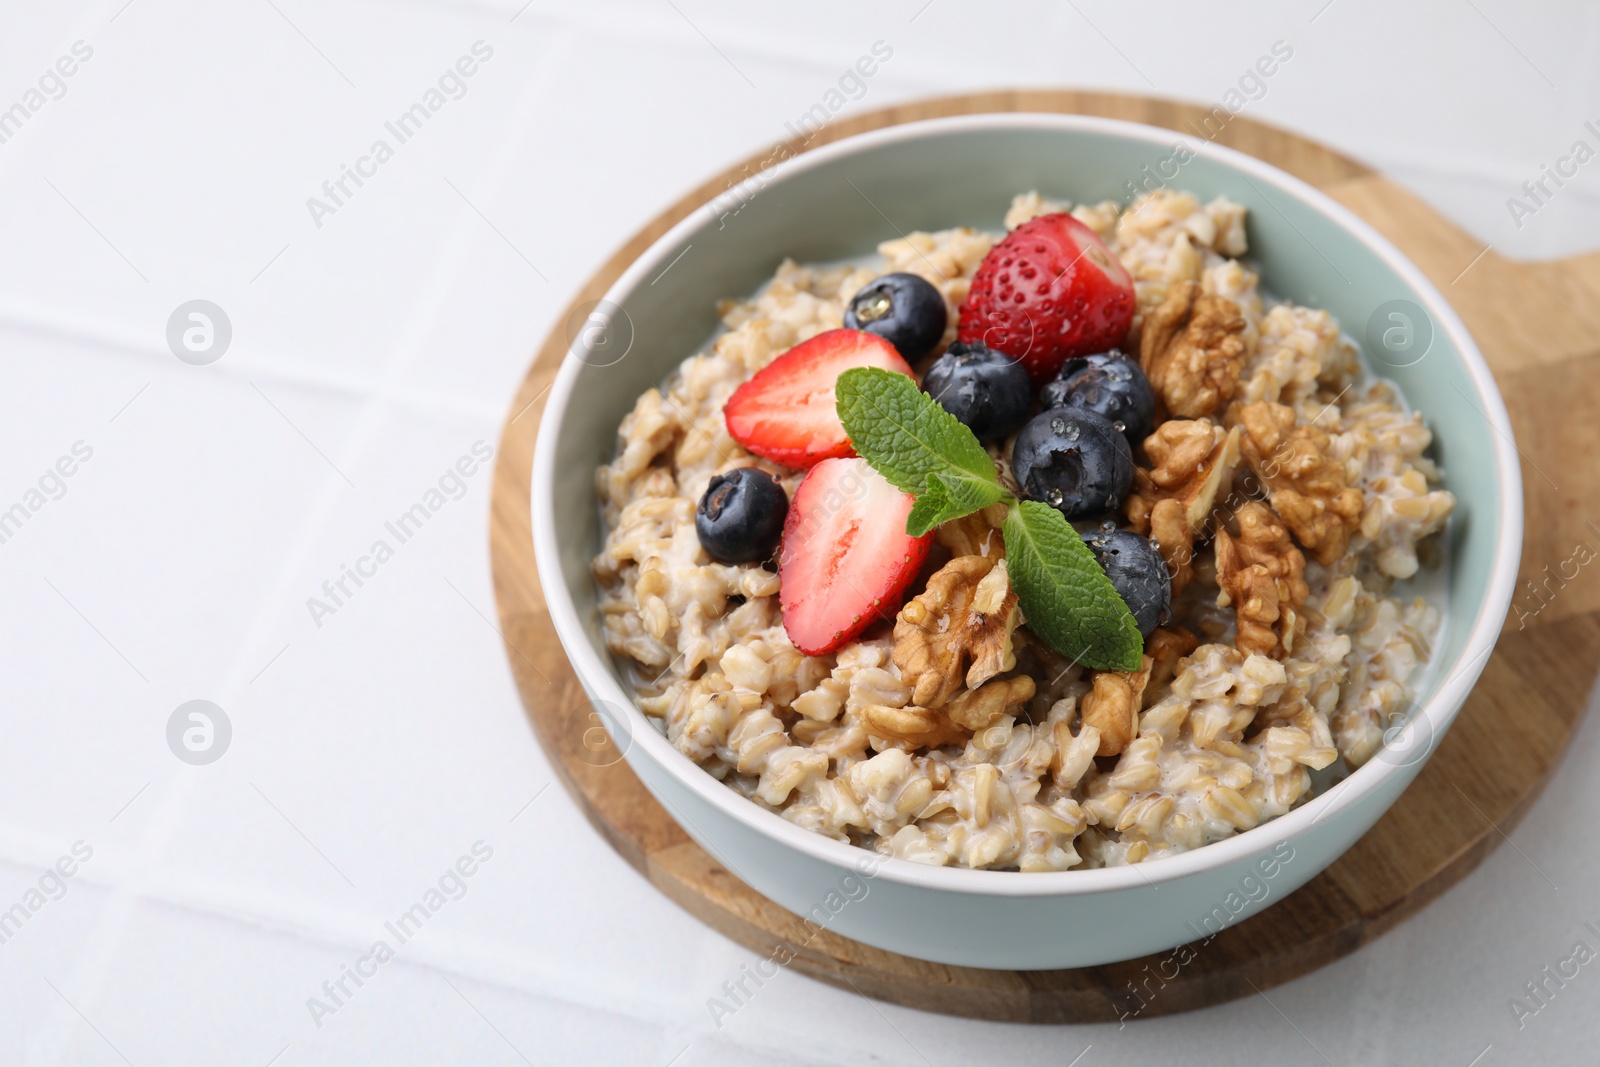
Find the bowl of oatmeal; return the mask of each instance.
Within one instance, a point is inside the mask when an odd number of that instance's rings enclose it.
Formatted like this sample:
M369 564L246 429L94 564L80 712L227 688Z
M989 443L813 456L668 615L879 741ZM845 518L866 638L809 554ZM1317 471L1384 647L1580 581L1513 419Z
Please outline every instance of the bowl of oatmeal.
M1173 948L1278 902L1337 858L1401 796L1446 732L1488 658L1510 599L1522 537L1519 469L1504 406L1473 340L1436 289L1386 240L1319 191L1251 157L1149 127L1078 116L1007 114L933 120L854 137L786 161L727 197L681 221L626 271L601 304L608 330L579 331L546 406L535 456L531 510L540 578L554 625L585 689L639 777L690 835L742 880L793 912L867 944L940 963L1007 968L1081 967ZM1182 159L1169 187L1133 188L1148 161Z

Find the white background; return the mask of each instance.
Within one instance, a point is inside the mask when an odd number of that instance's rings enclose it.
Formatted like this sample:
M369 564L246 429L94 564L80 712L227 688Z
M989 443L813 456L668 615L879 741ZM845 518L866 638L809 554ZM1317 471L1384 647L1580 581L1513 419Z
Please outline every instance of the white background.
M1312 135L1395 176L1503 254L1538 259L1600 245L1600 161L1517 229L1505 201L1600 119L1600 7L1569 2L1342 0L1193 6L931 2L746 5L723 0L574 3L420 0L16 0L0 13L0 108L10 107L79 39L94 55L0 152L0 510L18 501L79 440L94 454L0 551L0 910L15 902L78 840L94 855L0 950L0 1064L733 1063L1436 1064L1591 1063L1600 1029L1600 963L1587 968L1519 1031L1507 1001L1600 921L1595 722L1587 722L1545 796L1481 870L1381 941L1298 982L1216 1009L1117 1027L1023 1027L938 1017L875 1003L784 973L718 1029L705 1005L753 956L700 925L645 884L587 826L552 776L524 720L496 631L486 552L487 468L318 628L305 606L478 440L491 443L533 349L577 286L626 236L698 180L775 141L878 39L895 50L851 112L930 94L1008 85L1101 87L1214 102L1278 39L1295 54L1244 113ZM306 1004L478 840L494 850L467 888L319 1028ZM479 39L494 53L442 112L319 228L305 205ZM220 763L189 767L167 749L165 723L179 703L200 697L226 708L235 736ZM179 304L199 297L226 309L234 340L220 363L191 367L168 352L165 322Z

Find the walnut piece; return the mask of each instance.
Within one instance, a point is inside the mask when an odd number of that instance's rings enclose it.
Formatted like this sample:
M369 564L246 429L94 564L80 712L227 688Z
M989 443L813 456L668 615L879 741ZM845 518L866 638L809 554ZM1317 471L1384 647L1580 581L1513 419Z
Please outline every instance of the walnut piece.
M1000 531L1007 512L1006 504L1001 503L941 525L934 532L936 542L949 550L953 556L979 556L997 558L1004 556L1003 538Z
M970 732L956 725L941 710L912 706L897 708L878 705L863 705L858 712L861 722L869 734L890 740L904 742L916 747L936 748L951 744L964 745L970 736Z
M1320 565L1331 565L1343 555L1364 511L1364 497L1360 488L1349 485L1345 467L1331 454L1329 435L1313 426L1297 425L1295 410L1285 405L1262 401L1238 406L1237 420L1245 432L1240 443L1241 454L1265 486L1272 508Z
M1139 672L1099 672L1094 675L1093 690L1083 697L1081 708L1083 727L1095 727L1101 736L1096 756L1119 755L1138 733L1138 719L1143 693L1149 680L1153 663L1152 657L1145 655Z
M1020 675L1009 678L992 680L977 688L960 691L944 707L930 708L915 705L899 708L877 705L864 705L859 712L860 719L869 734L919 747L935 748L951 744L964 744L971 734L996 722L1010 709L1032 698L1035 692L1035 683L1031 676Z
M1148 532L1167 566L1171 583L1172 597L1181 592L1193 577L1193 545L1195 530L1187 524L1181 502L1173 499L1159 500L1150 512Z
M1145 642L1145 654L1152 659L1151 675L1147 685L1146 694L1152 702L1165 694L1166 688L1176 674L1179 661L1198 647L1198 638L1188 628L1178 625L1155 628Z
M1234 606L1237 623L1236 647L1247 654L1256 653L1280 658L1293 651L1295 635L1299 624L1299 612L1309 593L1304 576L1305 558L1292 542L1287 529L1265 504L1253 501L1243 505L1237 513L1239 536L1233 536L1225 529L1219 530L1216 540L1216 561L1219 587L1218 606Z
M1034 697L1036 686L1033 678L1026 674L990 681L976 689L967 689L954 696L942 710L956 724L972 731L981 730L998 720L1008 709Z
M1179 594L1192 578L1193 542L1203 530L1222 488L1229 485L1240 456L1240 430L1224 431L1206 419L1165 421L1144 442L1144 452L1153 466L1149 469L1137 468L1127 507L1128 520L1135 531L1153 538L1171 575L1173 595Z
M895 625L892 657L905 683L913 688L911 703L926 708L940 708L964 685L974 691L995 676L1016 666L1012 637L1019 620L1016 594L1011 588L1004 559L967 554L953 559L930 577L925 590L902 608Z
M1234 397L1247 355L1243 334L1247 326L1237 304L1225 297L1201 293L1198 283L1184 280L1170 287L1164 301L1145 318L1140 336L1141 364L1154 390L1172 416L1189 420L1213 413Z

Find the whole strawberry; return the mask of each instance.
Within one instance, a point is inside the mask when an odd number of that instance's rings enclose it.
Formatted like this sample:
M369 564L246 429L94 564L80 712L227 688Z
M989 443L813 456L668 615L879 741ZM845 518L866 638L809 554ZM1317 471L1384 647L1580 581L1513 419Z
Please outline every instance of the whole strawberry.
M991 250L979 266L960 312L958 340L970 344L982 344L1013 357L1026 368L1035 384L1049 380L1069 358L1120 346L1124 342L1136 310L1133 281L1122 265L1092 230L1066 213L1040 215L1010 232Z

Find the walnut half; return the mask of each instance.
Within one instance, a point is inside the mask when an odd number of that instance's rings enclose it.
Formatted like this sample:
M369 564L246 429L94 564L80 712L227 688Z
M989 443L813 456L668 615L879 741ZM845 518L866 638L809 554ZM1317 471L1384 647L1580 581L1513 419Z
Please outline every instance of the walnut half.
M892 657L905 683L913 688L911 703L926 708L940 708L963 686L974 691L995 676L1016 666L1012 637L1019 620L1016 595L1010 585L1005 560L994 556L966 555L953 559L930 577L925 590L902 608L895 625Z
M1140 362L1154 390L1172 416L1188 419L1209 415L1227 403L1235 393L1247 356L1243 334L1247 326L1238 305L1223 296L1202 293L1197 282L1183 281L1171 286L1163 302L1144 320L1140 338Z
M1286 405L1263 401L1240 405L1235 413L1242 428L1241 454L1265 486L1272 508L1320 565L1329 566L1343 555L1364 511L1364 496L1360 488L1349 485L1345 467L1331 454L1329 435L1313 426L1298 425L1294 410Z
M1292 652L1301 609L1309 593L1304 576L1305 558L1292 542L1287 530L1266 505L1254 501L1244 504L1236 514L1240 534L1236 537L1223 528L1216 537L1216 562L1219 587L1218 606L1234 606L1237 623L1236 647L1242 652L1279 657Z

